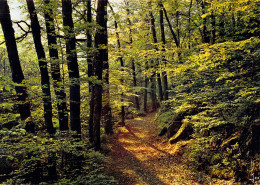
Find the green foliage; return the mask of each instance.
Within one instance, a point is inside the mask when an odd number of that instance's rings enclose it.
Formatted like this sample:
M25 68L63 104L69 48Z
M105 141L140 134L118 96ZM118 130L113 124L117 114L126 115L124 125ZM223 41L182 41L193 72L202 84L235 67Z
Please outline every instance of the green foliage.
M249 166L252 160L255 165L259 165L255 156L259 151L253 141L260 142L253 133L252 127L258 123L260 108L259 101L259 74L260 69L259 62L259 50L260 42L259 38L254 37L249 39L237 42L227 42L211 45L204 45L198 46L196 50L188 55L183 53L183 60L186 63L175 64L175 74L171 76L171 81L173 85L174 98L167 101L164 106L170 108L165 112L158 116L160 121L164 123L177 118L185 112L185 116L182 121L192 123L194 130L193 136L194 140L188 147L184 155L186 159L194 164L196 169L208 171L213 177L228 179L235 178L241 181L248 180L250 174L258 170Z
M259 0L220 1L216 0L194 1L168 0L162 1L175 32L180 42L181 47L177 48L165 19L166 46L163 45L159 36L160 32L158 10L158 1L146 1L131 0L128 6L123 3L111 3L112 6L117 5L115 19L118 23L118 30L121 46L119 50L114 27L114 19L109 16L108 26L109 30L110 100L113 114L119 114L122 105L127 107L129 112L135 113L133 106L133 97L138 96L142 102L144 90L148 90L148 100L151 92L151 82L155 73L167 72L168 78L170 99L162 103L164 108L157 117L161 123L160 128L164 127L173 120L181 121L192 124L194 130L192 142L185 154L186 158L194 164L197 169L206 170L213 176L223 178L244 177L257 171L259 164L257 158L259 138L254 132L254 127L259 128L260 102L260 76L259 4ZM14 89L15 85L11 81L11 74L5 47L0 47L0 127L6 127L6 123L13 125L13 129L9 130L5 129L0 130L1 143L0 162L0 181L11 184L37 183L78 184L107 184L112 183L111 178L104 176L102 162L105 158L100 153L92 151L88 143L84 141L80 142L69 136L63 137L57 135L52 138L42 133L45 128L43 115L42 94L40 87L39 69L31 34L18 44L19 55L26 80L24 82L28 88L29 99L31 103L32 119L36 124L38 135L27 135L22 128L24 123L19 120ZM86 58L92 58L95 49L86 47L86 42L78 42L76 52L78 57L81 81L81 116L84 135L87 129L87 120L89 116L89 103L90 97L88 82L103 83L95 78L87 78L87 71ZM87 30L94 34L95 29L99 29L94 20L90 23L86 23L86 1L74 1L73 6L73 17L75 25L75 34L77 38L84 38ZM42 5L42 1L35 1L37 12L39 16L40 25L44 27L43 11L53 10L57 35L63 35L67 30L62 28L61 1L51 1L49 6ZM55 61L60 63L62 82L65 88L65 92L69 94L68 68L65 64L65 39L58 37L58 44L51 47L59 49L59 60ZM158 43L154 45L151 34L149 15L150 10L154 15ZM55 127L58 127L58 115L52 87L53 119ZM204 27L211 38L210 44L201 42ZM133 87L133 79L132 60L136 66L137 87ZM46 36L43 28L43 43L48 57ZM149 80L148 87L144 87L145 78ZM124 67L120 64L119 57L123 57ZM151 65L152 61L158 61L157 66ZM216 35L215 41L213 41L214 30ZM5 40L1 33L0 41ZM52 60L47 59L48 66ZM243 171L248 174L238 174ZM21 8L27 7L23 3ZM201 2L205 3L203 9ZM164 56L167 64L164 63ZM131 24L127 21L128 17Z
M105 157L100 153L92 150L87 141L79 141L68 136L66 137L58 135L53 138L48 137L44 134L39 134L36 136L26 134L25 130L21 129L13 129L11 130L1 130L0 134L1 138L1 151L0 155L1 167L1 183L16 184L27 183L34 184L39 183L44 184L48 183L57 184L111 184L115 181L110 177L104 175L104 169L103 164Z
M168 126L168 124L172 119L172 112L170 111L165 111L167 112L157 114L156 120L157 119L159 121L160 125L157 126L159 127L157 128L162 129L166 126Z

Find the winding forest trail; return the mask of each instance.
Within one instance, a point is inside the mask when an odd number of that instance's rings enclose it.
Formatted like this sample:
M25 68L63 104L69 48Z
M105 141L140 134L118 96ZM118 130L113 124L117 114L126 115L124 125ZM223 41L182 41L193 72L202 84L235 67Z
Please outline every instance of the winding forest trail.
M144 117L140 117L126 121L126 126L118 129L116 134L108 138L108 144L111 150L108 157L109 159L106 165L106 170L109 175L114 176L120 185L163 185L186 184L190 185L201 184L230 184L223 181L214 181L204 174L190 170L184 160L179 156L182 151L182 146L185 145L185 141L170 146L166 143L163 144L163 138L157 136L159 132L157 128L157 123L154 121L155 113L151 113Z

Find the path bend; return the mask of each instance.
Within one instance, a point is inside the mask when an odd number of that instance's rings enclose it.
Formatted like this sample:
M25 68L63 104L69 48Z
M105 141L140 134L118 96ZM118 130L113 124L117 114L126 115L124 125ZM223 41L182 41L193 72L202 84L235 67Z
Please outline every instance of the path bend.
M181 157L182 147L186 142L180 142L171 146L166 143L163 144L163 138L157 136L159 132L156 121L154 121L155 113L151 113L144 117L140 117L126 121L126 126L118 128L115 134L108 138L108 144L111 151L108 156L108 160L106 164L106 171L108 175L114 176L119 183L119 185L179 185L214 184L233 184L223 181L214 181L204 174L199 172L192 171Z

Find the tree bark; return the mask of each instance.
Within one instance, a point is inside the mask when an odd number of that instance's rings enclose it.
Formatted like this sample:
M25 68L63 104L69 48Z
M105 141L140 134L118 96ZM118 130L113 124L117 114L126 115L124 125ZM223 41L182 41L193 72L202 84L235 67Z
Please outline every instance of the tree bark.
M62 0L62 7L63 21L64 29L66 44L66 49L68 68L69 72L70 84L70 126L71 130L75 131L79 134L81 134L80 112L80 86L79 73L79 69L77 60L76 45L76 40L74 30L74 25L72 17L72 7L71 0Z
M88 27L86 31L87 33L87 52L88 50L87 56L88 72L88 77L91 78L93 74L93 63L92 46L92 36L91 32L92 26L90 26L92 23L92 17L91 8L92 10L91 4L91 0L87 0L87 22L89 26ZM89 91L90 93L92 88L91 85L92 87L92 83L90 80L89 82Z
M157 103L156 92L156 76L154 71L150 78L151 83L151 87L149 88L151 88L151 92L152 106L152 111L156 111L157 107ZM154 61L149 62L151 63L151 66L152 70L156 70L154 68Z
M132 58L131 67L132 65L133 77L133 81L134 87L137 87L137 82L136 73L136 69L134 60ZM138 96L135 95L134 99L135 97L135 106L137 110L141 110L140 109L139 99Z
M168 17L167 12L163 5L162 6L165 16L166 19L170 30L175 42L177 48L179 48L180 44L176 35L173 29L170 21Z
M105 131L107 135L112 135L113 133L112 116L112 112L110 104L110 99L109 82L109 71L108 54L106 58L104 58L104 60L103 71L105 75L104 76L104 80L103 97L103 102L104 104L103 109L104 123Z
M104 17L104 21L105 21L102 26L103 32L103 38L104 40L102 44L103 44L103 47L105 47L104 53L103 64L104 79L103 98L104 105L103 107L104 121L105 131L107 135L112 135L113 133L112 114L112 112L110 104L110 100L109 73L108 51L108 42L107 23L107 8L108 2L107 0L105 7Z
M219 26L218 24L219 30L219 35L218 33L219 37L220 42L224 42L225 40L225 34L226 36L225 29L225 15L223 12L219 18Z
M44 14L46 27L48 44L49 48L49 54L51 62L51 74L52 76L54 89L57 101L58 114L59 118L59 124L60 130L68 130L68 115L66 103L66 96L65 92L64 87L62 84L62 81L60 71L60 66L57 47L57 43L55 31L54 20L52 16L53 16L53 12L51 8L51 4L49 0L44 0L45 7Z
M123 57L121 55L121 46L120 37L118 31L118 25L116 19L115 13L113 9L113 8L109 2L109 6L111 10L115 20L114 21L115 29L116 33L117 45L120 55L119 59L122 70L123 72L124 70L124 64ZM122 93L121 96L121 124L123 127L125 124L125 106L123 105L124 101L124 93ZM121 82L123 85L124 81L123 78L121 78Z
M47 131L51 134L55 132L55 130L53 126L52 117L52 104L51 100L50 83L48 69L45 52L42 44L41 37L41 30L40 26L36 12L34 2L33 0L26 0L31 22L31 26L34 42L37 55L39 63L39 65L41 76L41 86L43 95L44 113L45 123L47 127Z
M158 82L157 87L158 85L159 100L162 101L163 99L162 88L161 77L159 72L157 72L158 62L157 60L156 63L154 70L155 68L155 72L157 77L157 84ZM152 11L150 11L150 18L151 24L151 28L153 39L154 44L157 44L158 42L156 34L155 25L155 21ZM155 48L158 52L158 47L156 46L155 47Z
M176 17L175 16L176 20L176 26L177 38L179 45L181 45L180 38L180 29L179 20L180 18L179 11L176 11L176 15L175 13Z
M14 32L14 30L12 26L12 22L11 20L9 7L7 1L8 0L0 0L0 20L5 39L10 66L12 74L12 78L13 82L18 84L20 84L15 86L15 88L17 95L18 106L21 119L21 120L25 120L31 116L30 104L28 100L28 96L27 89L22 83L24 79L24 77L19 58L18 53ZM26 125L27 131L35 132L34 131L34 125L35 124L31 123L30 124Z
M88 54L87 58L88 70L88 76L89 78L93 77L93 61L92 42L91 27L89 26L87 29L87 46ZM93 117L94 101L93 103L94 98L94 94L92 93L93 85L91 81L89 81L89 91L91 94L90 105L89 122L89 140L91 143L94 142L93 129ZM92 17L91 8L92 10L91 4L91 0L87 0L87 23L90 25L92 23Z
M146 73L144 78L145 78L144 94L144 112L147 113L148 112L147 105L147 96L148 82L149 78L148 80ZM148 69L148 65L146 61L145 63L145 69L147 72Z
M191 11L193 0L190 0L189 10L188 15L188 35L189 40L188 43L189 41L188 46L189 50L191 47Z
M102 87L101 82L102 84L103 65L105 61L107 61L108 56L108 52L107 47L103 47L108 45L107 44L107 11L106 9L108 1L106 0L98 0L97 11L96 23L100 26L100 29L97 29L95 36L95 47L97 50L96 54L95 52L94 64L93 62L94 68L94 75L98 77L96 78L100 81L97 83L93 84L92 96L93 100L94 107L93 120L93 126L94 142L95 148L96 150L100 150L100 123L102 107Z
M160 23L161 35L162 45L163 43L162 48L163 55L162 57L162 61L165 69L166 67L167 61L166 61L164 53L165 53L165 46L166 42L165 35L164 25L163 14L163 9L162 2L159 3L160 11L159 9L160 19ZM168 81L167 74L165 70L164 69L162 73L163 81L163 88L164 100L168 100Z
M203 20L202 29L202 34L203 32L202 37L202 42L205 43L210 43L210 39L207 28L207 17L203 17L202 20ZM206 4L207 6L206 2L202 1L201 2L202 14L206 14Z
M137 82L136 73L135 62L133 58L131 60L131 64L133 75L133 83L134 87L137 87ZM133 40L132 35L132 31L131 27L132 25L131 21L129 17L127 17L127 21L129 26L129 31L130 47L132 47ZM140 110L139 98L136 96L134 97L135 101L135 106L137 110ZM127 15L131 14L130 13L128 2L128 1L125 2L127 6Z
M216 24L215 15L213 11L211 14L211 23L212 27L211 34L212 35L211 44L215 44L216 38Z

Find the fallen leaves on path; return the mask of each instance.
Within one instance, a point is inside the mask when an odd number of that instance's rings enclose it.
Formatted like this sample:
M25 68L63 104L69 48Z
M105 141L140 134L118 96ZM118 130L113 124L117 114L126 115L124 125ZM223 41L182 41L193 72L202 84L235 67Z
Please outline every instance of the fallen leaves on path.
M110 147L109 159L106 165L106 170L109 175L114 176L120 185L179 185L214 184L232 184L225 181L214 181L204 174L203 173L195 172L188 168L184 161L179 154L181 153L182 146L187 144L184 141L171 146L167 143L163 143L163 139L157 136L159 132L157 128L157 124L154 120L155 113L152 113L145 117L137 118L131 120L127 120L125 127L118 128L116 134L107 139Z

